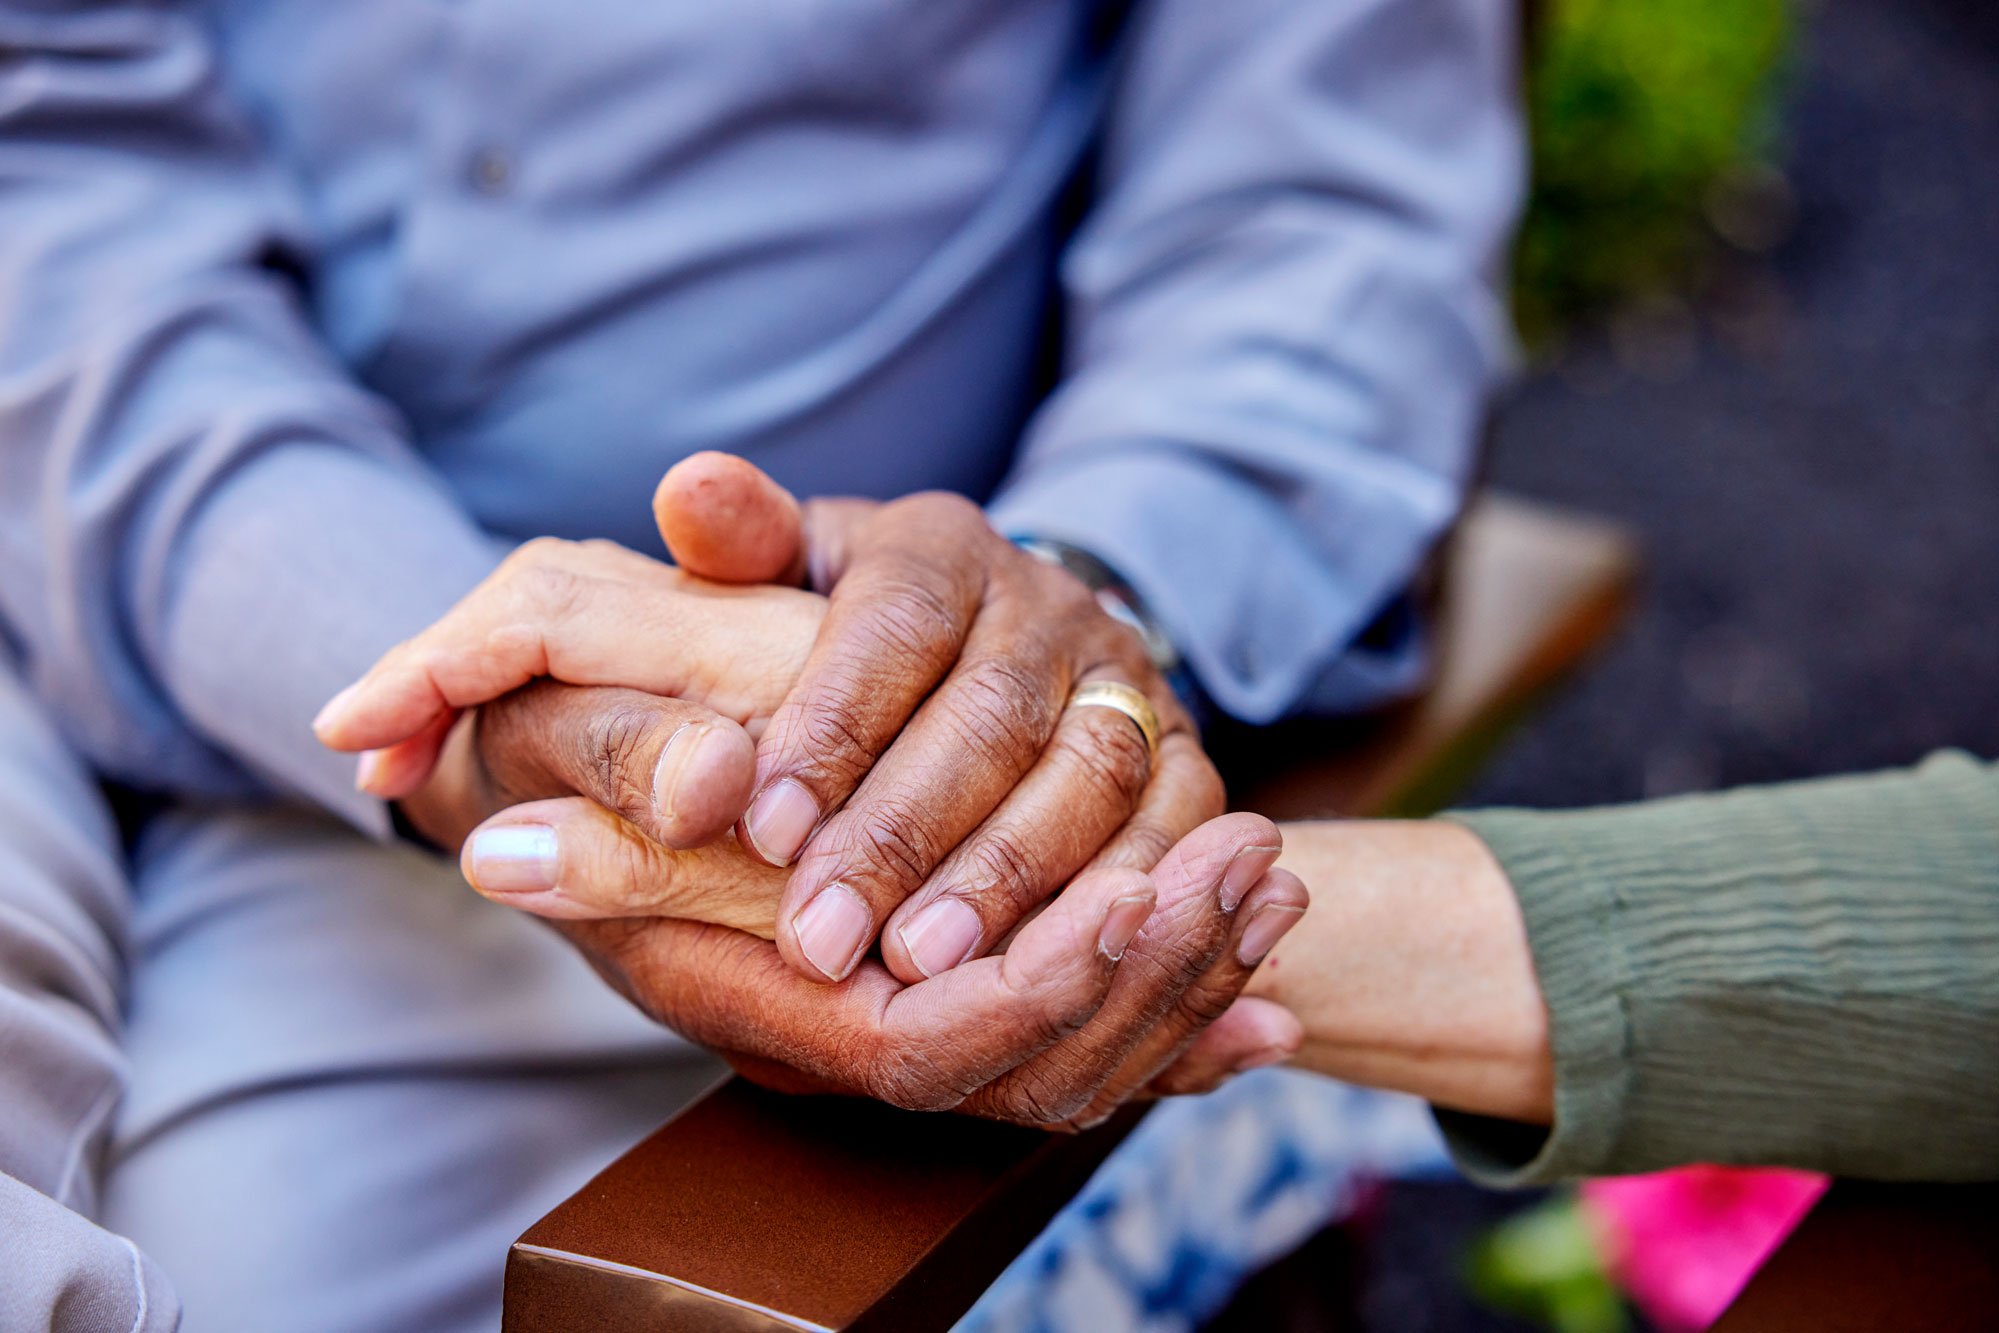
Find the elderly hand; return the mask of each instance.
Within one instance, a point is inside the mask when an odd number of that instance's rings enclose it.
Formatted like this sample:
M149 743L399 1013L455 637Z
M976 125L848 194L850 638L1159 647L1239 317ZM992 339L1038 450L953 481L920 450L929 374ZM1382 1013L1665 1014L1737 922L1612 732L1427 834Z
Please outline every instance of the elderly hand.
M336 749L365 750L359 780L364 789L399 802L408 822L439 847L455 851L481 819L524 800L573 794L584 798L631 842L671 849L698 848L724 836L747 802L753 769L753 741L799 670L824 611L824 599L797 590L722 588L613 545L549 541L526 544L438 624L392 651L324 710L314 727ZM770 894L783 877L742 856L731 841L683 859L716 880L704 920L769 929ZM506 878L518 886L556 852L546 838L533 845L520 833L466 853L467 872L483 890ZM737 905L729 887L745 876L759 884L752 907ZM597 617L616 609L615 624L592 619L592 632L566 633L574 616ZM571 689L535 679L544 675L572 683L623 688ZM587 891L588 879L570 876L571 891Z
M749 1075L780 1086L866 1093L906 1106L952 1107L1035 1124L1087 1124L1135 1094L1196 1089L1297 1048L1299 1025L1280 1005L1236 997L1260 959L1302 912L1306 897L1295 877L1272 869L1278 838L1268 821L1240 815L1200 830L1148 875L1111 867L1087 873L1014 939L1006 958L988 958L912 986L870 962L831 990L794 974L771 945L784 873L745 856L731 838L696 847L740 809L750 760L746 746L797 676L823 613L824 600L797 591L719 589L613 546L534 542L438 624L394 652L325 711L320 733L341 748L383 747L367 767L374 790L407 793L411 816L445 846L495 805L515 801L464 839L467 875L487 897L552 919L621 991L662 1022L721 1049ZM571 680L637 682L640 690L531 680L546 671ZM687 774L710 791L680 797Z
M806 975L834 981L850 975L877 937L890 973L911 982L976 958L1085 865L1150 868L1180 836L1223 810L1223 789L1186 716L1133 630L1110 617L1078 580L1025 554L992 530L977 507L957 496L930 493L879 505L853 501L798 503L746 461L709 453L682 462L663 481L657 502L662 532L681 567L718 579L805 578L831 595L829 612L801 676L759 741L755 797L739 829L745 844L774 865L795 867L780 912L778 943L783 956ZM1162 722L1156 755L1130 720L1105 707L1067 708L1077 687L1101 680L1139 688Z
M785 873L745 855L732 838L687 850L671 845L678 802L658 800L660 759L689 727L756 725L759 689L743 686L735 720L688 720L693 704L630 690L539 681L484 704L455 733L425 792L465 765L477 775L470 798L442 800L439 807L479 813L494 803L521 800L487 819L466 840L462 859L470 882L494 901L545 917L584 951L604 978L655 1019L719 1051L748 1076L779 1088L869 1095L911 1109L953 1109L1035 1125L1084 1127L1136 1096L1203 1090L1237 1071L1290 1056L1303 1036L1297 1020L1279 1004L1239 996L1260 961L1302 915L1308 898L1296 876L1273 867L1281 845L1275 826L1258 816L1232 815L1195 831L1151 871L1088 870L1012 939L1006 951L909 986L872 961L833 987L798 976L771 945ZM393 682L426 652L415 647L364 692L354 717L367 720L374 684L389 685L384 697L422 692ZM668 653L658 667L684 681L698 676ZM790 628L802 653L812 628L804 618ZM681 653L701 651L699 636L676 639ZM764 698L780 696L788 678L763 685ZM747 750L735 771L748 775Z
M876 961L865 961L834 987L798 976L763 938L676 918L702 911L702 873L681 874L691 853L652 852L640 857L593 803L574 799L524 805L496 817L480 834L524 827L559 829L565 876L574 857L594 887L590 898L560 892L491 895L552 919L614 985L657 1020L720 1052L747 1076L783 1090L864 1094L908 1109L953 1110L1028 1124L1076 1129L1097 1122L1133 1096L1201 1090L1237 1071L1288 1057L1303 1038L1297 1020L1280 1005L1237 997L1261 960L1304 912L1307 894L1295 875L1272 867L1279 851L1276 827L1256 815L1232 815L1196 830L1147 875L1127 868L1083 873L1011 940L1006 950L912 985L900 982Z

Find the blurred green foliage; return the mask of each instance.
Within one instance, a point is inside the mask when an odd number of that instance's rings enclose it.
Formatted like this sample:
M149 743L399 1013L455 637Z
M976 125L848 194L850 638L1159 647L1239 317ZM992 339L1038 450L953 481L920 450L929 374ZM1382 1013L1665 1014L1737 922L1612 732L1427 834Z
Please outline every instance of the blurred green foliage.
M1754 249L1759 190L1782 182L1766 166L1775 146L1775 103L1793 22L1788 0L1543 0L1529 69L1528 94L1533 139L1534 188L1516 252L1515 313L1529 347L1544 346L1578 321L1639 301L1684 293L1694 284L1718 229L1727 234L1738 223Z
M1571 1194L1554 1196L1529 1210L1509 1218L1480 1241L1469 1256L1466 1276L1473 1292L1484 1304L1557 1333L1625 1333L1628 1327L1621 1302L1606 1272L1581 1203Z

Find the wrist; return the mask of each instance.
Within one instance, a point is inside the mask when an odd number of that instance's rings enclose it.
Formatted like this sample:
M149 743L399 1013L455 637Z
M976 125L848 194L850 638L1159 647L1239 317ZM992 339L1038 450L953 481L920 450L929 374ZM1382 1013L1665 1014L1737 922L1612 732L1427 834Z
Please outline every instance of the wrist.
M1553 1100L1547 1014L1534 973L1524 923L1504 870L1479 839L1461 826L1440 821L1354 822L1287 825L1282 865L1301 876L1312 894L1312 908L1255 976L1248 991L1291 1008L1306 1028L1306 1043L1294 1063L1335 1077L1411 1092L1452 1108L1545 1123Z

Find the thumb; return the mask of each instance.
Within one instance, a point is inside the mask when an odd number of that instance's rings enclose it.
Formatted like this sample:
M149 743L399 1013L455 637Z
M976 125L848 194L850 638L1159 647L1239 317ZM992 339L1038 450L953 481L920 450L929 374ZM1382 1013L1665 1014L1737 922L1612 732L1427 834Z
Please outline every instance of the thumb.
M653 507L658 528L675 563L688 572L718 582L738 584L777 583L798 587L806 576L804 530L800 507L793 496L754 464L734 455L704 450L681 461L666 473L655 492Z

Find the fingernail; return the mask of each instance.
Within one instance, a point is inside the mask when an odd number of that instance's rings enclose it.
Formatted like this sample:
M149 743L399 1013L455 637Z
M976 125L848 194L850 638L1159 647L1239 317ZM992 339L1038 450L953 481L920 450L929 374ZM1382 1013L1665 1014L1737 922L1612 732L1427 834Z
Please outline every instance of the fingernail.
M1151 916L1156 900L1150 893L1119 898L1112 905L1099 932L1098 948L1111 962L1119 961L1136 935Z
M654 809L664 819L671 820L677 807L677 799L680 787L690 776L698 776L701 768L703 743L715 734L713 727L699 723L687 723L674 732L662 752L653 776L652 795Z
M1255 967L1262 961L1290 929L1294 927L1305 911L1303 907L1272 905L1258 910L1245 927L1237 947L1238 959L1244 967Z
M1232 1073L1239 1074L1278 1063L1287 1058L1288 1050L1280 1045L1263 1048L1245 1057L1233 1066Z
M311 729L316 733L322 733L338 720L360 688L360 682L356 682L341 690L323 705L311 723Z
M1220 904L1224 911L1233 912L1248 892L1274 864L1281 850L1281 846L1258 846L1244 847L1233 857L1225 871L1220 896Z
M481 829L473 835L469 856L470 876L473 886L483 893L506 894L541 892L555 888L559 864L557 835L552 827L537 825L511 825Z
M381 749L363 751L356 762L355 785L356 789L365 793L376 794L375 788L382 775L385 764L385 751Z
M787 778L768 786L756 798L745 817L745 830L756 852L774 866L787 866L797 856L819 819L819 811L811 795L798 782Z
M794 918L794 926L801 952L829 981L841 981L852 971L869 939L873 924L871 915L859 897L843 885L835 884L819 892Z
M974 909L954 898L943 898L924 908L898 932L912 960L925 977L932 977L956 967L967 960L980 941L983 931L982 923Z

